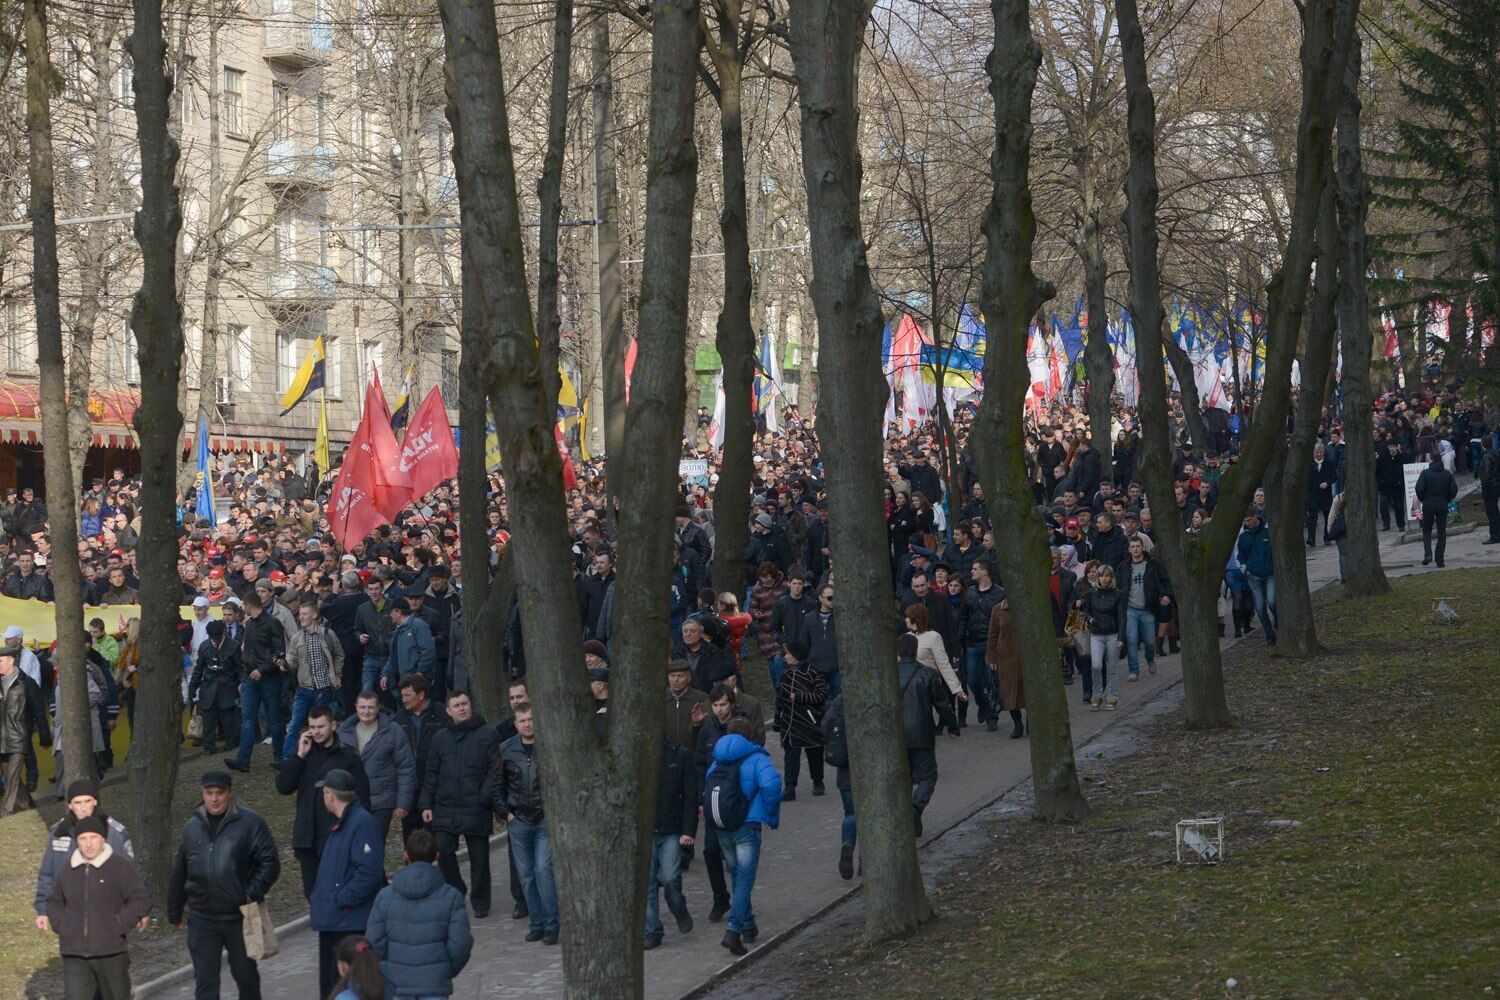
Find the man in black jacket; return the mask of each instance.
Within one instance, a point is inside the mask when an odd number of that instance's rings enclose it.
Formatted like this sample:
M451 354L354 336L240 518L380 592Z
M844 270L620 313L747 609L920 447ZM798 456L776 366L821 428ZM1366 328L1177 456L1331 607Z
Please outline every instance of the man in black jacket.
M606 595L615 578L613 559L609 549L601 544L594 552L591 569L580 575L576 584L581 618L584 632L583 639L604 638L597 633Z
M653 844L648 884L645 950L652 950L661 944L664 932L659 909L659 887L665 892L668 908L675 917L680 933L687 934L693 929L693 923L681 885L681 849L693 846L697 823L697 778L690 751L669 738L663 738L660 788L653 832Z
M491 765L498 742L496 731L474 712L468 693L454 690L447 697L448 726L435 732L425 762L419 803L423 818L437 838L440 855L439 866L447 882L468 897L476 920L488 916L491 900L490 853L487 839L492 830L491 799ZM465 885L456 857L461 838L468 846L471 887Z
M686 661L692 671L694 687L702 691L711 691L714 686L734 673L734 667L718 646L706 640L702 623L695 617L689 617L681 626L682 643L673 650L673 658Z
M217 998L220 994L220 954L227 952L229 968L241 1000L260 1000L260 980L257 963L246 954L240 905L263 901L280 875L279 856L270 828L260 815L233 803L232 778L227 771L209 771L202 776L202 803L185 824L170 880L167 921L180 930L187 910L187 946L193 963L197 998Z
M23 774L27 753L32 750L32 735L38 733L42 747L52 746L52 735L40 686L21 670L19 650L11 646L0 647L0 766L6 786L0 815L8 815L20 809L30 809L34 804Z
M936 729L933 720L934 710L952 739L959 735L958 720L952 709L952 698L940 675L933 669L916 661L917 639L913 633L903 633L898 639L898 683L901 690L903 717L911 778L914 784L912 799L916 834L922 834L922 815L935 789L937 774L935 743Z
M1406 514L1404 499L1404 466L1412 461L1410 455L1402 452L1399 442L1393 437L1387 439L1376 459L1375 474L1375 484L1378 496L1383 531L1391 528L1392 513L1398 529L1405 529Z
M544 945L556 945L559 940L559 919L555 880L550 849L550 835L545 814L536 749L534 717L529 703L518 706L513 712L518 735L496 748L492 786L485 790L491 793L493 809L506 817L508 833L527 900L530 920L527 942L542 941Z
M207 639L199 645L195 664L189 681L188 704L197 706L203 718L202 745L205 754L217 753L217 741L221 734L227 746L238 729L237 706L239 702L240 664L240 649L226 637L224 622L212 619L206 627Z
M1095 523L1095 529L1090 540L1091 556L1103 565L1116 566L1123 562L1127 555L1127 542L1123 531L1116 526L1113 514L1107 509L1100 512Z
M1004 590L993 578L994 567L991 558L980 558L975 561L971 569L972 586L964 590L963 639L965 674L972 701L976 708L976 720L990 726L997 722L1000 708L993 673L985 663L990 614L1004 599Z
M282 689L286 659L286 634L281 624L264 606L258 591L251 591L243 600L246 616L240 656L242 670L240 747L237 757L225 759L225 765L232 770L248 772L256 737L256 723L263 704L268 712L272 754L280 755L285 741L285 721L282 715ZM283 761L277 756L274 764L279 768Z
M394 715L394 721L403 731L412 747L416 768L416 790L410 802L401 804L407 811L402 820L402 841L415 830L424 827L418 804L421 790L421 783L425 777L427 759L433 739L447 723L442 711L431 699L426 677L419 673L411 673L401 680L400 696L403 707Z
M818 606L805 614L797 637L808 643L810 662L824 674L828 682L828 698L836 697L841 690L841 677L834 621L834 586L830 583L824 585L818 593Z
M296 795L296 808L292 841L292 847L301 868L304 895L310 899L324 845L336 818L324 805L321 784L328 771L341 768L354 776L360 803L367 808L370 800L368 781L357 748L340 743L331 709L325 705L317 705L309 711L307 728L299 738L294 752L286 757L278 771L275 787L281 795Z
M24 600L37 600L50 603L53 599L53 586L49 576L35 568L35 557L31 551L22 551L17 554L16 567L5 580L0 592L6 597Z
M1333 544L1327 537L1327 525L1338 474L1336 461L1328 455L1325 446L1320 442L1314 446L1313 460L1306 477L1306 505L1305 524L1308 546L1315 546L1318 520L1321 514L1323 521L1325 546Z
M937 471L929 464L927 453L917 450L913 455L911 464L898 466L898 473L909 482L913 492L922 494L924 498L934 505L940 503L942 496L942 488Z
M1072 468L1074 489L1084 503L1089 503L1099 488L1102 475L1102 459L1086 440L1081 443L1075 455Z
M1457 495L1457 485L1454 476L1447 471L1439 457L1434 456L1430 464L1419 476L1415 486L1415 494L1421 506L1422 534L1424 549L1423 566L1432 563L1435 554L1436 565L1441 568L1445 565L1446 531L1449 504ZM1435 526L1437 534L1437 543L1435 553L1432 544L1432 534Z

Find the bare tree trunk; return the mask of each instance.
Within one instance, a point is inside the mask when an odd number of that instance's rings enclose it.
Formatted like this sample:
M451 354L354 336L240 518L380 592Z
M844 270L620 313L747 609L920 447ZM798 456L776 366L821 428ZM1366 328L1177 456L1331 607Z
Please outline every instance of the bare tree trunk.
M1162 340L1165 353L1179 384L1179 395L1186 430L1199 455L1205 456L1213 453L1212 443L1203 419L1201 405L1192 363L1183 347L1176 342L1175 336L1164 332Z
M1292 220L1281 267L1271 285L1265 388L1238 461L1220 483L1220 507L1233 513L1244 509L1283 437L1290 396L1290 371L1304 310L1320 199L1330 164L1330 139L1359 0L1312 0L1302 6L1302 97L1298 127ZM1143 479L1150 497L1167 498L1172 494L1163 365L1157 346L1166 340L1158 259L1155 104L1147 76L1146 51L1136 0L1120 0L1117 5L1126 81L1129 152L1126 228L1132 309L1138 342ZM1224 692L1215 603L1211 599L1240 525L1234 517L1213 518L1202 532L1190 539L1175 517L1157 519L1157 544L1178 595L1182 634L1186 721L1189 728L1219 728L1232 724Z
M179 148L168 127L172 82L166 73L161 0L134 0L134 28L130 45L134 66L135 109L141 161L142 204L136 215L135 230L142 254L142 283L130 313L143 381L142 402L135 417L142 458L140 565L141 616L139 681L130 762L138 854L147 883L159 899L166 890L173 857L172 805L182 728L181 647L178 635L181 582L177 572L176 465L181 446L182 420L176 392L181 376L183 344L175 262L181 216L176 178Z
M1291 439L1282 459L1282 471L1273 490L1269 490L1274 506L1270 521L1276 577L1277 615L1277 654L1295 659L1319 655L1324 650L1317 638L1309 589L1303 533L1307 509L1307 476L1315 446L1337 337L1336 318L1338 240L1333 198L1334 178L1329 169L1317 227L1318 256L1312 306L1308 316L1301 360L1302 384L1297 404Z
M817 329L816 318L807 316L799 298L798 304L799 314L799 328L801 339L799 353L799 381L798 408L804 419L812 419L816 412L819 393L819 385L817 367L814 363L814 356L817 350Z
M1090 813L1078 780L1050 602L1048 545L1028 482L1024 443L1024 402L1030 381L1025 356L1028 327L1037 310L1056 292L1051 284L1038 278L1031 267L1035 230L1029 180L1032 101L1041 52L1030 30L1030 0L991 0L995 36L987 67L995 107L996 147L992 155L993 195L982 225L988 241L982 290L992 343L985 360L985 393L973 431L974 456L982 474L997 537L996 550L1018 633L1030 731L1030 753L1038 819L1083 820Z
M553 403L544 396L520 236L520 219L493 5L479 0L447 0L440 7L446 38L447 74L461 210L466 305L473 299L473 319L491 333L489 356L471 359L487 385L501 439L514 534L506 559L515 559L532 693L539 720L540 757L562 907L564 980L568 997L641 997L645 860L660 749L660 665L666 654L667 595L648 581L665 577L671 558L670 496L684 393L681 383L696 156L692 141L694 87L699 36L695 6L658 4L654 14L646 272L639 397L625 429L629 455L616 451L625 530L631 539L620 561L620 640L607 739L602 747L595 737L592 698L579 671L580 625L572 587L561 482L561 460L553 442Z
M595 207L604 397L593 413L603 422L606 460L606 487L611 500L609 514L612 520L620 479L620 454L623 449L626 405L624 366L627 349L619 259L618 183L614 130L612 59L608 12L599 11L592 36L593 85L592 102L594 138Z
M1097 206L1086 214L1082 246L1082 257L1085 276L1085 294L1088 313L1088 330L1084 353L1084 364L1087 377L1087 411L1089 418L1091 444L1106 468L1110 466L1113 453L1112 430L1113 356L1108 340L1107 266L1100 210Z
M70 463L55 213L54 164L50 108L53 73L49 55L46 0L25 0L24 13L26 64L29 204L33 243L33 293L38 343L39 385L49 524L54 538L63 543L54 546L51 574L54 587L55 655L63 721L61 738L67 758L66 767L70 778L97 778L85 665L87 649L83 627L82 583L77 547L66 540L78 537L78 511Z
M542 172L537 185L540 210L538 266L537 315L542 375L549 399L556 401L560 393L559 361L561 322L559 306L559 280L558 247L562 207L561 192L567 133L573 33L573 0L557 0L554 13L552 77L548 108L548 130Z
M459 416L461 447L459 453L459 507L468 529L460 532L461 580L465 608L463 616L465 662L469 675L471 692L487 720L493 722L503 718L508 708L505 685L502 679L504 622L496 629L488 628L489 603L495 585L491 578L491 544L486 517L488 478L486 463L487 397L477 359L488 357L491 349L488 327L480 321L477 296L464 295L461 301L460 342L463 362L459 370ZM470 258L464 254L461 264L463 286L470 288L478 276L469 274Z
M1347 570L1344 592L1352 596L1374 596L1391 591L1381 564L1379 540L1376 528L1377 502L1374 480L1371 367L1373 336L1365 282L1369 265L1366 226L1369 184L1363 169L1360 142L1361 100L1358 93L1361 69L1360 39L1357 32L1344 78L1342 98L1337 115L1336 181L1342 258L1338 307L1344 363L1341 385L1346 415L1343 483L1347 532L1344 542Z
M713 5L718 25L718 37L710 39L707 50L715 67L721 131L723 200L720 225L724 250L724 300L717 324L716 346L723 366L724 422L719 478L715 491L714 590L743 595L748 571L744 559L748 530L752 457L756 421L751 401L756 345L751 317L752 281L748 240L748 216L742 110L744 64L741 52L740 5L717 2Z
M878 350L884 320L871 282L860 214L861 158L859 153L857 63L872 5L871 0L805 0L792 21L790 47L800 92L802 151L813 264L812 294L821 342L820 367L823 402L817 428L826 462L832 536L830 550L839 580L835 620L848 724L854 798L861 821L861 856L865 874L865 940L871 943L908 933L932 916L918 863L910 798L911 785L896 681L891 577L882 494L882 418L887 392Z

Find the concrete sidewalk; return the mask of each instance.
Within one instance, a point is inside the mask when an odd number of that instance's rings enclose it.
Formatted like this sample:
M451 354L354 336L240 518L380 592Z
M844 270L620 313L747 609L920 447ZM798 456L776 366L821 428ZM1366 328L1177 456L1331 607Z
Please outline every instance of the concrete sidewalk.
M755 912L763 937L745 961L852 893L860 883L841 881L836 871L842 812L830 769L827 796L814 798L808 781L800 783L798 801L784 805L780 830L766 832L755 893ZM487 920L472 922L476 941L472 959L455 986L455 998L533 998L561 996L561 949L523 942L527 922L509 920L505 849L501 844L492 859L496 908ZM1005 717L997 734L971 725L958 740L939 742L939 784L925 815L924 846L1030 778L1026 741L1008 739L1009 722ZM701 859L685 874L684 886L697 926L691 936L678 935L668 914L664 946L645 955L647 994L654 998L680 998L705 986L734 964L718 943L724 926L706 921L711 898ZM1081 702L1080 686L1068 687L1075 744L1079 748L1181 680L1179 656L1160 658L1155 676L1143 670L1139 683L1122 683L1119 711L1091 713ZM312 998L316 990L316 938L307 932L289 934L279 955L261 964L264 994L270 998ZM1449 539L1448 568L1500 565L1500 546L1480 546L1484 531ZM1382 535L1383 562L1394 575L1422 571L1420 545L1400 545L1393 534ZM1309 578L1313 590L1339 578L1336 548L1309 549ZM190 979L150 995L186 999L193 995ZM767 744L778 767L783 762L780 748L773 733ZM236 995L226 970L224 996ZM1247 641L1263 641L1258 630Z

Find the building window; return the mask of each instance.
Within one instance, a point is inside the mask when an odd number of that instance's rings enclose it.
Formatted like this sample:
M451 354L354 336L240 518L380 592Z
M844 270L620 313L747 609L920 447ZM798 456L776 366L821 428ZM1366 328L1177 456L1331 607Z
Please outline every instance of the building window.
M376 340L362 340L360 344L360 367L362 384L368 383L372 379L374 371L378 368L383 368L383 342Z
M277 338L278 352L278 392L284 393L290 386L300 363L299 351L300 343L299 330L278 330Z
M225 369L231 383L237 387L248 389L252 364L250 331L247 326L240 324L230 324L226 328L228 347L226 354Z
M243 136L245 132L244 112L245 108L245 73L241 70L225 67L223 71L222 102L222 112L226 131L232 135Z
M127 323L124 339L124 351L123 366L128 384L134 386L140 384L140 373L138 348L134 331L130 329Z
M440 385L445 401L458 401L458 351L445 349L440 352Z
M326 94L316 94L314 105L314 111L315 141L317 146L325 148L328 144L328 99Z
M324 334L325 356L325 382L328 394L336 398L340 397L342 386L342 367L343 361L340 337Z
M180 125L184 127L190 127L194 124L195 116L195 108L194 97L191 83L183 72L180 76L178 93L178 117Z
M6 367L10 371L18 371L27 368L22 341L20 302L13 298L7 298L3 306L3 327Z
M195 390L200 387L203 341L202 327L194 323L185 327L185 350L183 360L184 377L187 387Z
M373 147L372 114L369 108L357 105L354 110L354 116L352 126L352 139L358 155L361 160L367 160L371 155Z
M279 82L272 85L271 129L271 138L274 143L286 140L290 135L290 91L288 86Z

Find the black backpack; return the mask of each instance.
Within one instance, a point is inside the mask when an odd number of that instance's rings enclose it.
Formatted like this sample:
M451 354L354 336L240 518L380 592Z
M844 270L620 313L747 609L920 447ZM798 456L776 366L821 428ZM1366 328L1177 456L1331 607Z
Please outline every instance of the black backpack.
M824 748L824 758L833 767L845 767L849 764L846 725L841 696L836 700L836 708L831 707L827 717Z
M735 832L745 824L751 806L740 784L738 774L740 761L728 762L716 762L707 774L703 797L703 806L708 817L718 829L728 832Z

